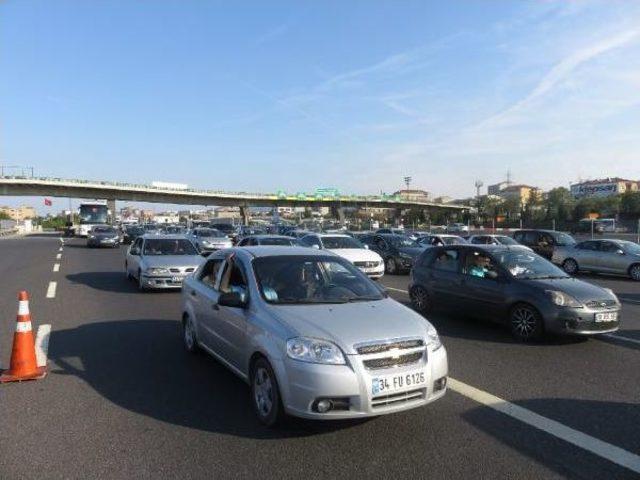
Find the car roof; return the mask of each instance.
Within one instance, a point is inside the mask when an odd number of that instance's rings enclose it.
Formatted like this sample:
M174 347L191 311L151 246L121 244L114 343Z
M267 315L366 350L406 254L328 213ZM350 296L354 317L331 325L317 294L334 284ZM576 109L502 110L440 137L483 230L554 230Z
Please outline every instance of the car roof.
M249 238L258 239L275 238L280 239L293 240L293 237L284 235L274 234L257 234L253 235L250 235L243 237L243 240Z
M289 246L245 246L243 247L236 247L228 250L235 251L242 251L250 253L253 257L289 256L301 256L320 257L333 256L335 255L325 250L319 250L307 247Z
M351 236L346 234L340 233L314 233L312 234L316 235L321 238L330 237L335 237L352 238Z
M147 239L153 239L174 240L178 240L183 239L188 240L187 236L183 234L165 234L161 235L155 234L145 234L140 238Z

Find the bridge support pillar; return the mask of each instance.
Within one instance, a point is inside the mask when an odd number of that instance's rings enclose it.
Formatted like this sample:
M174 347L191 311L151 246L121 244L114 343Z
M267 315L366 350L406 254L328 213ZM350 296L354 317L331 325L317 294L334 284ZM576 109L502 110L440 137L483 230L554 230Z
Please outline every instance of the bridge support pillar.
M107 200L107 207L109 211L109 216L110 214L109 220L111 225L115 225L116 221L116 200L114 199L110 199L112 200Z
M244 225L249 225L250 217L249 211L249 207L247 206L240 206L240 214L243 226Z
M346 217L345 215L344 208L339 206L332 206L331 209L331 213L333 217L338 219L341 225L344 226Z

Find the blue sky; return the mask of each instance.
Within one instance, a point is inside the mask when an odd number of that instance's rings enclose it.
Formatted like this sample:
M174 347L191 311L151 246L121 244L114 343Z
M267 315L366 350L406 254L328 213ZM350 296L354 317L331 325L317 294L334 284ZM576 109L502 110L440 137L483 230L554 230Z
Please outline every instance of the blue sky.
M47 1L9 0L0 4L0 163L34 166L37 175L139 182L176 181L199 187L252 191L307 191L330 186L353 194L398 190L405 175L412 175L415 187L455 197L471 196L475 179L490 183L501 180L509 168L515 180L548 188L584 178L608 176L640 178L640 2L592 1L543 2L507 1L253 1ZM56 201L53 211L66 207L67 201Z

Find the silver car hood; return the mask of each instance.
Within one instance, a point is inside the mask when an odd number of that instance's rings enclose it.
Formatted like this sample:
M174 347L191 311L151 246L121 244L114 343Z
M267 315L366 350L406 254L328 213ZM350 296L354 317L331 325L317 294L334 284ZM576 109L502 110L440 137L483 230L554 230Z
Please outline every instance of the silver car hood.
M198 255L145 255L143 259L147 267L197 267L204 259L202 256Z
M347 354L357 354L354 345L362 343L379 342L402 337L416 337L425 338L428 321L412 310L389 298L382 300L341 304L295 305L271 305L271 310L278 319L295 332L295 336L305 336L333 341Z

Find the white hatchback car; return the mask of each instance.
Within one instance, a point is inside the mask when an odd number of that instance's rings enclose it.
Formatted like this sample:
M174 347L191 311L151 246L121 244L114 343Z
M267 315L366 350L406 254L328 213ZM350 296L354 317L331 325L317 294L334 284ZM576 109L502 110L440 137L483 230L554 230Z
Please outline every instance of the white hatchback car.
M348 235L340 234L317 234L316 233L306 235L299 240L299 244L302 246L328 250L344 258L352 263L368 276L373 279L379 279L384 275L385 269L383 258L377 253L371 250L365 245L358 240Z

